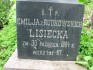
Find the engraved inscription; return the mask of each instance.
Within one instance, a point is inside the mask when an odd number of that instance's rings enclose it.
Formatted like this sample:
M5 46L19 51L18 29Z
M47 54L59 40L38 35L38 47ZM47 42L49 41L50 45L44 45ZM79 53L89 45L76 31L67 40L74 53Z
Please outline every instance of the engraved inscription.
M34 2L29 2L25 1L21 3L21 1L17 1L19 2L18 5L19 7L17 9L17 16L16 20L18 33L18 41L19 53L20 51L23 52L18 55L23 56L25 56L22 58L26 57L31 58L29 57L35 58L39 58L56 59L64 59L64 60L68 59L70 60L75 59L77 52L76 54L79 45L79 41L80 35L81 30L83 21L82 20L83 15L78 13L82 12L81 11L82 6L80 6L73 4L65 4L57 3L59 4L54 3L50 3ZM28 8L21 7L24 6ZM63 69L67 69L69 68L65 68ZM25 54L22 54L23 53Z
M73 48L71 49L75 48L75 44L74 43L70 44L69 40L68 42L69 37L68 36L68 32L67 30L53 29L51 28L56 27L60 28L64 27L65 28L70 27L74 28L76 27L81 28L82 26L82 22L78 21L63 20L59 19L60 20L54 19L47 19L43 18L45 19L33 18L34 19L26 18L17 18L17 23L18 27L19 25L28 26L32 26L30 27L34 26L32 27L37 26L37 27L40 26L49 27L52 29L48 29L40 28L42 29L38 28L40 29L36 28L32 29L33 28L27 28L27 30L29 38L37 38L35 39L31 39L31 41L29 42L23 41L23 46L30 46L34 49L36 50L33 50L33 55L50 55L48 56L59 55L57 56L61 55L62 57L63 53L63 50L58 50L58 49L55 51L42 50L38 50L37 46L39 46L43 48L50 48L48 49L55 48L59 48L57 47L66 48ZM50 6L47 10L48 10L48 13L45 12L45 9L41 9L41 15L44 16L48 15L50 16L55 15L55 17L59 15L59 11L56 10L54 15L53 13L53 7ZM38 38L49 39L61 39L61 41L59 42L53 42L43 41L40 39ZM69 56L68 53L67 56Z
M53 26L58 27L62 27L60 26L65 27L77 27L81 28L82 26L82 22L77 21L73 21L61 20L56 20L44 19L40 21L39 19L35 19L31 20L30 18L17 18L17 25L25 25L38 26L44 26L55 27ZM31 23L31 21L32 21L32 22Z
M40 38L38 37L43 38L41 37L46 38L57 38L55 39L62 38L64 41L64 39L68 39L67 31L63 31L57 30L59 31L55 30L40 30L36 29L33 33L33 30L32 29L28 30L30 31L30 37Z
M54 56L52 55L62 56L63 54L62 55L62 50L53 51L49 51L39 50L40 51L36 50L33 50L33 55L43 55Z

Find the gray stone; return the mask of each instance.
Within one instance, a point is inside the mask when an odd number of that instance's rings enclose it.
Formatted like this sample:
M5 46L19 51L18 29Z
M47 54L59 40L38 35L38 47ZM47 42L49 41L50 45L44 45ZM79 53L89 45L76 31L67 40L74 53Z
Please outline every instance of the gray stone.
M50 2L63 3L79 3L78 0L16 0L19 1L26 1L39 2Z
M17 55L17 51L15 51L14 54L13 54L5 65L4 68L4 70L87 70L85 68L80 66L74 63L76 62L73 61L56 61L42 60L28 59L20 59L16 56L19 56Z
M29 0L23 1L17 1L17 18L16 16L17 22L17 35L18 57L24 59L28 59L33 58L33 59L56 60L72 61L76 60L76 58L80 44L80 39L82 26L83 22L84 6L85 5L73 3L71 5L68 1L68 0L62 0L62 3L61 0L56 0L56 2L53 1L55 0L51 0L51 2L45 2L41 0L35 0L39 2L32 2L33 0ZM69 3L63 3L64 1ZM70 1L72 2L73 1L69 0Z

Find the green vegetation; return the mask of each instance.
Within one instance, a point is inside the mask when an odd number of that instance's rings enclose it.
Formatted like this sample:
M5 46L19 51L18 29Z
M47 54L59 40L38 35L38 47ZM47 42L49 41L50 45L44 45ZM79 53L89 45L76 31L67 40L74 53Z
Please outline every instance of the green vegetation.
M76 63L84 66L89 70L93 70L93 29L91 27L91 17L93 13L93 9L92 11L93 7L93 1L91 0L91 2L86 2L89 0L82 0L82 2L85 3L85 11L84 20L82 32L80 44L79 55L78 55ZM83 2L83 1L84 1L85 2Z
M16 20L15 16L16 18L15 13L15 7L16 7L14 3L10 9L9 7L9 11L6 13L8 16L7 17L5 16L2 17L2 15L0 15L1 18L4 18L0 21L4 21L2 22L5 23L8 21L8 25L5 25L4 23L4 27L0 32L0 70L3 70L3 67L6 62L13 52L15 50L16 46L16 27L15 20ZM1 5L1 1L0 3ZM5 5L6 7L6 4ZM0 5L0 7L1 7L1 6ZM5 12L4 11L4 13L5 13ZM0 14L1 14L1 13L0 12ZM8 15L8 14L9 14L10 15ZM7 19L6 20L6 18L7 18Z
M15 18L16 20L15 16L16 18L15 13L16 13L15 10L15 6L16 8L15 4L15 0L0 0L0 12L3 12L1 13L0 14L0 28L2 23L3 28L0 30L0 70L3 70L3 67L6 62L14 51L16 47L16 42L17 44L16 39L16 26L15 22L16 24ZM93 70L93 29L91 27L91 21L90 21L92 13L93 5L93 1L91 0L79 0L82 2L86 5L85 7L85 11L84 20L82 32L80 44L79 55L78 55L76 63L84 66L89 70Z
M79 0L79 2L83 2L81 3L87 4L91 2L91 0Z
M0 25L1 25L3 26L2 27L7 24L9 23L10 13L11 6L15 3L15 0L0 0L0 12L3 12L1 13L0 14ZM1 27L1 26L0 26L0 27Z

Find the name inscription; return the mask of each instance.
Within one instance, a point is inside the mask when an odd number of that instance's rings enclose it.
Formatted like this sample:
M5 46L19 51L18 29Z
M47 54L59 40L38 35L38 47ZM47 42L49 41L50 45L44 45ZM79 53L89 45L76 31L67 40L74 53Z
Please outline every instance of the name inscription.
M31 23L32 20L29 18L22 18L24 19L20 18L17 18L17 24L20 25L26 25L30 26L28 25L37 26L43 26L56 27L77 27L81 28L82 26L82 22L77 21L73 21L59 20L55 20L57 19L53 20L47 19L43 19L43 21L39 19L33 19L33 23L32 21Z

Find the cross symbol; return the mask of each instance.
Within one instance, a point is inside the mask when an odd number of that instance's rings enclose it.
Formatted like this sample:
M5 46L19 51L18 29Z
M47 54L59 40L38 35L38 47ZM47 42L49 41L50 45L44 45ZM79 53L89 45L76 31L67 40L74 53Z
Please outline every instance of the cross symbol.
M52 13L51 15L53 8L51 7L49 8L50 14L49 14L51 17Z

